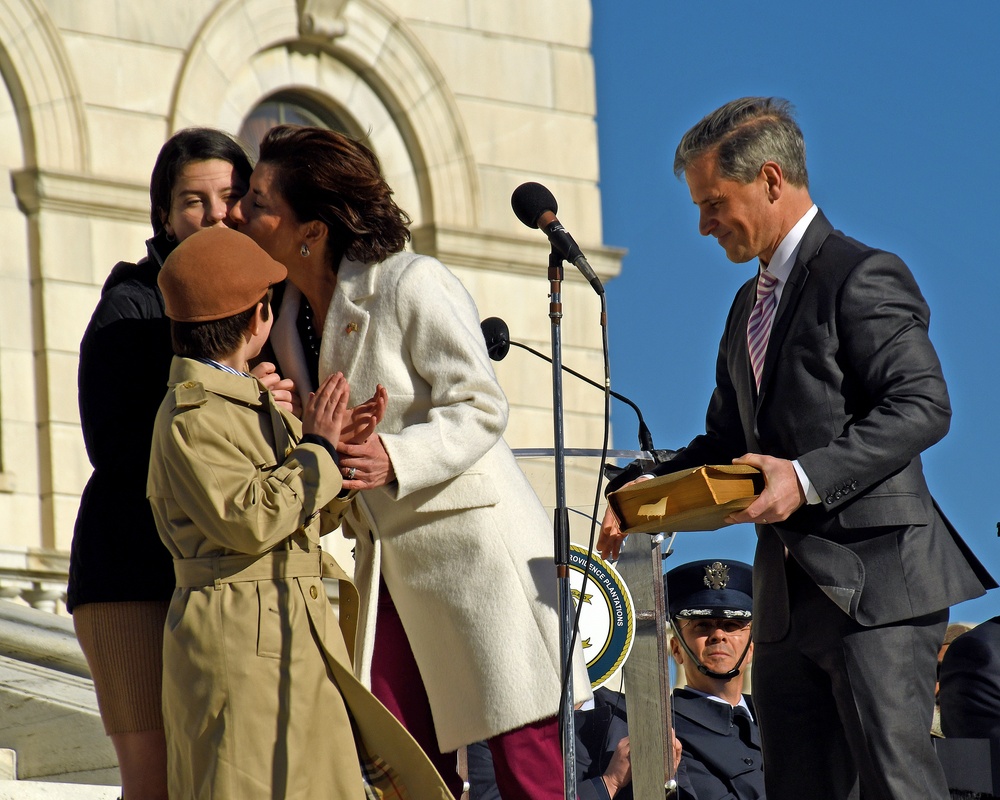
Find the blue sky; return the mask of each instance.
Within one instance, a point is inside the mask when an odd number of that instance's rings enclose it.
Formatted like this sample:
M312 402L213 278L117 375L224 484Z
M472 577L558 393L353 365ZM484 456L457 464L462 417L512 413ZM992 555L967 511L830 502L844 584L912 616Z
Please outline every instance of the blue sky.
M1000 358L1000 279L995 242L1000 228L1000 64L995 37L1000 28L1000 4L993 0L965 0L957 5L921 0L812 5L792 2L681 4L658 0L594 0L593 50L596 69L605 244L628 248L621 276L607 286L613 389L632 398L642 409L657 447L679 447L703 429L719 338L734 293L755 267L729 263L715 241L698 235L696 213L685 184L672 176L673 149L686 128L726 101L744 95L778 95L793 101L805 136L812 197L835 226L868 244L898 253L912 269L932 310L931 337L941 358L951 394L953 417L950 435L924 454L925 471L936 500L983 562L1000 578L1000 468ZM669 564L721 555L752 562L754 532L745 524L716 532L679 534ZM978 621L1000 613L1000 590L953 608L952 620ZM635 417L627 407L615 404L616 446L634 446ZM563 208L561 217L570 225L571 211Z

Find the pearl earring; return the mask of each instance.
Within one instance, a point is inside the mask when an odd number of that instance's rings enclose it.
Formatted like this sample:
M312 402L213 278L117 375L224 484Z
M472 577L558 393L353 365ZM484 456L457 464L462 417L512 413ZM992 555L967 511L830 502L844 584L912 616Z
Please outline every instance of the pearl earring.
M304 259L310 255L310 250L307 244L303 243L300 248L300 254Z

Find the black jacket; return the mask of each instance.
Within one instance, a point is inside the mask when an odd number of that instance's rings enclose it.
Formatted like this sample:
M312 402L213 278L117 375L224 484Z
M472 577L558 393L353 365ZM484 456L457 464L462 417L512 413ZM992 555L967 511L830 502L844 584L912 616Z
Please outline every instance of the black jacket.
M681 800L757 800L765 797L760 737L757 724L748 718L744 721L737 720L735 708L684 689L676 689L673 694L673 703L675 734L684 747L678 777ZM747 696L748 705L753 706Z
M945 652L940 669L940 700L942 729L946 737L1000 739L1000 615L984 622L955 639Z
M119 262L110 273L81 344L78 380L81 423L87 452L94 471L82 495L72 543L67 608L91 602L169 600L174 586L172 559L158 536L146 494L146 483L153 423L164 394L172 352L169 324L156 280L162 261L172 247L162 236L147 241L148 257L138 264Z

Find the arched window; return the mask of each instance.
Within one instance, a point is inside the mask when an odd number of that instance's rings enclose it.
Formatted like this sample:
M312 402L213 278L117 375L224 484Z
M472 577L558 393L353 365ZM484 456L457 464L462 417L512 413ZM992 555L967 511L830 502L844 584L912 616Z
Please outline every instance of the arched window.
M354 132L340 117L324 104L299 91L281 91L270 96L257 105L245 119L240 128L239 137L247 146L255 163L259 155L259 144L266 132L276 125L286 123L327 128L350 135Z

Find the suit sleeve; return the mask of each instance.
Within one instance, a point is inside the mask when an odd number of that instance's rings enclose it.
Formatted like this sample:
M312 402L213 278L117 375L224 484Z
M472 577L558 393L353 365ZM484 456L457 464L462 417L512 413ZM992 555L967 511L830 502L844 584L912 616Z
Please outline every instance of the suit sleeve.
M408 358L418 378L430 386L430 408L424 421L406 426L396 434L380 434L393 465L398 483L397 497L403 497L417 490L440 484L465 472L488 452L498 441L506 428L508 405L490 364L475 304L459 280L434 259L417 258L403 271L396 289L397 322L403 333L404 358Z
M611 800L608 790L602 778L598 777L591 779L586 779L578 783L577 790L577 794L578 800Z
M839 288L835 336L827 341L834 350L827 355L840 367L842 386L830 386L831 403L845 403L846 425L836 413L816 424L831 426L829 444L801 454L798 460L830 510L903 468L946 434L950 423L950 403L940 364L928 334L929 310L909 270L897 256L872 250L848 273ZM851 484L851 492L838 495L837 487Z
M674 777L677 784L676 800L698 800L698 796L688 774L688 764L690 759L682 755L679 767Z

